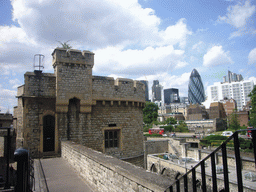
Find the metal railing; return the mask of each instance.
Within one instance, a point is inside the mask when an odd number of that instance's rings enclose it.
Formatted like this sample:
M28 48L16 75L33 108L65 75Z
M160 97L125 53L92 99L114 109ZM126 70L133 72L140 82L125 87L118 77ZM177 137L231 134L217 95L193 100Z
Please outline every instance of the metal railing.
M224 176L224 189L220 190L226 192L230 191L229 186L229 182L227 154L227 149L226 144L232 139L234 139L234 143L235 159L236 166L237 188L237 192L243 192L243 185L242 172L241 163L240 148L240 144L238 136L238 133L244 131L249 131L248 130L239 130L234 133L225 141L217 148L208 155L186 173L179 178L170 186L165 190L167 191L173 192L175 188L177 192L183 191L186 192L191 191L196 192L199 181L201 186L201 191L206 192L209 187L206 183L206 173L205 169L206 165L206 160L210 159L211 165L211 176L212 180L211 191L218 191L217 179L216 164L215 157L216 159L216 154L220 149L222 152L223 176ZM256 129L249 129L252 134L252 138L254 158L255 165L256 167ZM201 167L201 182L196 176L196 168ZM189 177L189 174L192 174L192 177ZM189 185L188 179L191 180ZM183 186L181 188L181 181Z
M23 148L20 148L16 150L14 154L14 160L17 161L17 179L15 187L15 192L30 192L34 191L35 189L33 190L33 186L35 186L34 170L34 162L32 158L30 157L29 152L29 151Z

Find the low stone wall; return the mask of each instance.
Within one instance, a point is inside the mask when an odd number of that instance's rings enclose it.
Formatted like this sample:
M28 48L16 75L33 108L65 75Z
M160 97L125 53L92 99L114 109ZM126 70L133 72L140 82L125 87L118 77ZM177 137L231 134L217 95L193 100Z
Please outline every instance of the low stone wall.
M148 140L145 145L148 145L148 151L147 155L149 154L164 153L166 152L175 154L177 152L179 157L184 157L186 156L194 159L198 161L203 159L209 155L212 151L210 150L203 150L195 148L190 148L186 150L185 149L185 144L181 144L187 140L182 139L170 138L147 138ZM253 167L255 167L254 157L246 157L245 155L241 154L240 154L242 162L242 168L249 171ZM227 157L228 165L231 166L236 167L235 156L229 153L234 153L234 151L226 151L228 152ZM222 156L221 149L218 153L216 160L218 163L222 164ZM145 157L145 161L144 164L147 164L147 157ZM147 170L150 167L144 166ZM207 162L210 164L210 158ZM150 146L154 144L155 146L153 147ZM192 139L188 140L188 141L192 141L190 140ZM185 152L187 152L187 156L186 154ZM168 145L165 144L168 143Z
M73 143L69 141L62 141L61 146L62 153L62 157L67 160L82 177L88 182L100 191L118 192L122 191L137 192L149 192L153 191L158 192L164 192L173 181L173 180L147 171L141 168L113 157L112 156L108 156L99 152L78 144Z
M176 173L180 171L181 175L182 175L186 173L186 167L185 169L184 163L178 164L173 162L169 160L165 160L156 156L158 154L153 154L155 155L148 155L147 162L148 171L152 170L153 171L159 174L161 174L165 175L167 172L169 177L174 178ZM244 192L255 192L255 186L253 182L249 182L251 184L245 183L245 179L243 182L243 188ZM207 191L213 191L211 190L212 182L212 178L211 174L207 173L206 174L206 179ZM219 191L224 188L224 181L223 176L217 176L217 181L218 191ZM237 182L230 179L229 182L229 187L231 192L233 192L237 191ZM196 176L199 181L201 181L201 167L199 166L196 170ZM192 175L190 174L188 175L189 183L187 184L191 185L191 181ZM207 164L210 165L210 163ZM188 169L189 171L189 166ZM230 175L229 178L231 177Z

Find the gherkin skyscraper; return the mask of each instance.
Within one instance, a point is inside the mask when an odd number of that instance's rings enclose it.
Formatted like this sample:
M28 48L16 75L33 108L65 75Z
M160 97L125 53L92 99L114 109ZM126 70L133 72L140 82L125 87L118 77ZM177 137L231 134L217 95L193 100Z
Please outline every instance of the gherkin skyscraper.
M198 103L199 104L200 104L205 101L205 96L204 87L200 76L197 70L195 69L193 69L190 76L188 88L188 99L189 103L194 104Z

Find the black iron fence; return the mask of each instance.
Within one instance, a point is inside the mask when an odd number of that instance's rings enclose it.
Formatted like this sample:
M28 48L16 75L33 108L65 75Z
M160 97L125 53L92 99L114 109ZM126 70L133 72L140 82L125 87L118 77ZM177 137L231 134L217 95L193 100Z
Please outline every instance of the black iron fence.
M198 189L198 185L200 185L200 191L206 192L207 191L211 191L218 192L217 178L216 161L216 153L221 150L222 153L222 159L224 184L224 188L219 191L223 191L227 192L230 191L229 184L229 174L227 156L227 143L232 139L234 139L234 143L235 161L236 167L237 189L238 192L243 192L243 182L242 171L240 151L240 144L238 134L243 131L249 131L247 130L241 130L237 131L225 141L217 148L193 167L185 174L178 178L166 191L166 192L170 191L171 192L175 191L178 192L182 191L186 192L191 191L196 192ZM206 178L206 171L205 169L207 160L210 160L211 164L211 179L212 183L210 187L207 185ZM253 148L255 166L256 168L256 129L250 129L252 138ZM201 167L201 178L197 178L196 173L196 168Z

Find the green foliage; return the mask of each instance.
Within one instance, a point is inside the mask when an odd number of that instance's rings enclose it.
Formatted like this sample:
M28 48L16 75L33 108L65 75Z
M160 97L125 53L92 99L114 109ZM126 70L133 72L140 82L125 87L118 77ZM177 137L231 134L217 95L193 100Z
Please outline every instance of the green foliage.
M175 118L171 117L167 118L167 120L165 122L165 124L177 124L177 120Z
M71 45L67 43L71 40L67 41L63 43L59 41L58 42L63 46L60 48L67 49L71 49L72 47L73 46L69 46Z
M144 134L144 136L149 137L164 137L162 135L158 134Z
M145 108L143 110L143 119L144 123L149 124L153 123L152 122L157 120L158 114L158 108L157 104L150 102L146 102Z
M179 121L179 125L176 126L175 131L176 132L189 132L189 131L185 122L183 121Z
M205 136L204 140L209 140L207 141L214 140L225 140L228 138L226 136L218 135L210 135L206 137Z
M249 96L251 99L251 104L250 117L249 126L251 126L255 128L256 128L256 87L255 85L253 89L249 95Z
M216 146L216 147L221 145L223 142L227 140L227 138L226 136L216 135L211 135L209 136L208 136L201 140L200 145L205 146ZM242 138L239 138L240 145L241 149L252 149L252 144L251 140L246 140ZM226 146L229 147L233 148L234 146L234 141L232 140L228 142Z
M230 115L229 120L230 118L229 123L229 129L234 130L239 130L240 129L240 125L237 114L234 112Z
M170 132L174 130L172 129L174 129L172 125L168 125L166 126L160 126L160 128L164 128L165 133L166 132Z

